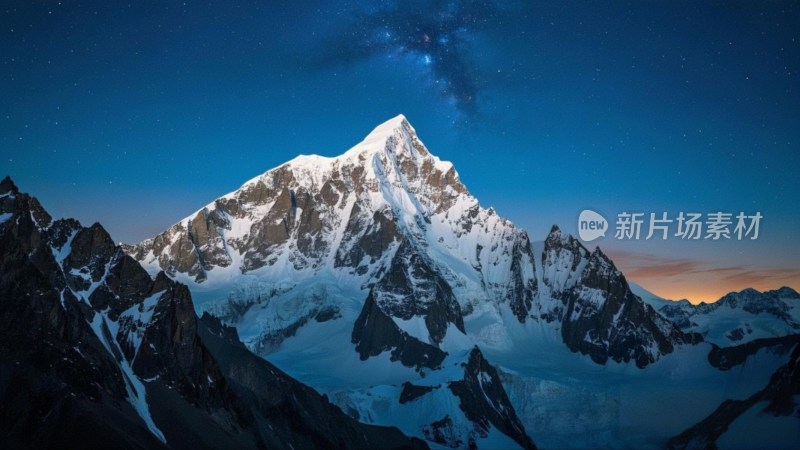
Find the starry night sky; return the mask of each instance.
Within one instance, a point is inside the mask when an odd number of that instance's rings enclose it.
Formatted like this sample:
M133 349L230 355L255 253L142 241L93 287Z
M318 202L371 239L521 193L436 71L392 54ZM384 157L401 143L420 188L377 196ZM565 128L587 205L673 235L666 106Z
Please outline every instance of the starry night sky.
M10 174L22 190L35 194L54 215L76 217L86 224L100 220L118 241L135 242L155 234L215 198L300 153L335 156L356 143L376 125L400 113L406 114L431 152L454 163L464 183L480 201L529 231L534 242L543 240L553 222L574 234L579 210L593 208L612 218L620 211L667 212L760 211L764 216L758 241L597 241L632 279L666 297L710 301L731 290L752 286L763 289L788 285L800 289L800 179L800 3L769 1L669 1L532 2L444 1L332 2L299 1L238 2L3 1L0 11L0 176Z

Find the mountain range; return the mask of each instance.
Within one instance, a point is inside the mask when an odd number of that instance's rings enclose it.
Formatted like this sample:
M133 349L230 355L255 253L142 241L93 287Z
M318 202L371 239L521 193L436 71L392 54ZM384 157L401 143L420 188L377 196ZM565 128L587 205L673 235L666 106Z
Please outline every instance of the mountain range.
M401 115L378 126L361 142L338 157L300 156L260 175L139 244L117 246L98 223L86 229L73 219L53 220L34 197L21 193L8 177L0 184L1 302L0 438L11 447L51 447L102 442L126 447L289 448L463 448L726 447L743 441L762 448L800 445L798 354L800 346L800 296L790 288L732 293L709 305L662 299L630 282L599 247L591 250L555 226L540 244L491 208L483 208L462 183L453 165L431 154L406 118Z

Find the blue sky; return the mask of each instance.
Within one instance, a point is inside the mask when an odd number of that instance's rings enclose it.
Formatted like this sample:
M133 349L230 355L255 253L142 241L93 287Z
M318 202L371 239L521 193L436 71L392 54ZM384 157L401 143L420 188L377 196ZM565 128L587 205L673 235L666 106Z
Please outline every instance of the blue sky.
M579 210L592 208L612 216L621 211L666 212L760 211L764 215L760 239L750 242L598 241L632 278L666 296L710 300L731 289L800 286L798 226L800 137L800 10L796 2L456 2L208 2L9 2L0 6L0 167L24 190L38 196L53 214L103 223L118 241L134 242L153 235L210 200L237 188L242 182L303 152L333 156L346 150L382 121L403 112L434 154L453 162L473 195L529 231L535 242L543 239L553 222L574 233Z

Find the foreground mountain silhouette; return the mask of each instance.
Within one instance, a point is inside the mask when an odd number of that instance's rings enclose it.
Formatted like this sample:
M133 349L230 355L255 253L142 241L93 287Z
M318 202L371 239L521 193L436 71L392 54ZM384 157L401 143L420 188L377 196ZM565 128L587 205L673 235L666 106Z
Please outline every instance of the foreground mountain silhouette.
M310 388L295 381L268 362L250 353L240 342L235 331L209 316L197 317L188 288L159 273L153 280L138 263L121 251L98 223L87 228L72 219L54 221L35 198L19 191L9 177L0 182L0 445L4 448L304 448L426 448L423 442L407 438L396 429L359 424Z

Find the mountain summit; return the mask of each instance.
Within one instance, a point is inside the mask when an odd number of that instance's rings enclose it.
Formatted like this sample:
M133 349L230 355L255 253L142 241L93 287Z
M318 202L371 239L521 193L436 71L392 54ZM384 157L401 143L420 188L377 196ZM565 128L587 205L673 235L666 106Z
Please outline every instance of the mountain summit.
M245 183L240 189L223 196L149 240L127 250L154 273L160 270L197 288L200 307L213 311L233 324L240 323L253 349L265 355L290 332L318 314L339 315L342 305L323 299L294 316L270 317L270 325L259 330L251 327L267 300L326 277L336 280L325 289L353 290L366 305L393 318L400 330L423 343L439 347L450 325L461 334L465 333L462 317L490 315L502 324L506 311L518 321L568 322L565 327L553 325L573 350L592 355L597 361L634 359L641 367L670 352L674 344L687 340L630 292L624 278L603 253L590 254L578 241L554 228L545 244L540 271L528 233L480 205L461 182L453 165L431 154L406 118L400 115L378 126L361 142L338 157L300 156ZM575 319L597 309L602 314L574 328ZM363 356L377 351L364 349L360 331L352 334ZM637 329L639 319L650 323L642 335ZM619 349L613 340L624 336L625 349ZM432 361L415 361L412 365L435 365ZM630 330L616 333L617 324ZM602 291L612 283L615 291ZM416 317L425 323L412 325Z
M401 228L417 231L421 228L415 221L452 209L460 200L461 210L476 207L478 203L466 191L452 165L430 155L404 116L398 116L377 127L361 143L336 158L302 155L247 182L238 190L222 197L181 221L162 234L137 246L135 250L137 258L148 263L155 262L170 274L185 273L200 282L221 272L212 269L232 267L243 273L287 261L296 271L320 265L352 266L362 272L369 261L362 261L364 255L375 256L386 249ZM365 233L369 240L358 249L352 248L352 241ZM362 212L371 212L366 219L362 222Z
M361 291L375 286L374 299L383 311L406 320L423 314L432 306L452 311L459 307L470 310L482 302L500 302L508 305L520 322L525 321L537 291L532 248L526 233L478 204L460 181L453 165L430 154L404 116L398 116L377 127L360 143L338 157L300 156L247 182L239 190L219 198L158 236L128 250L154 272L160 269L177 278L207 289L232 283L239 286L291 279L291 285L328 273ZM424 341L441 341L444 324L429 324ZM431 289L413 289L417 281L438 286L437 301L423 294ZM459 327L461 312L450 312L445 320ZM414 296L402 301L399 289ZM397 275L384 280L386 272Z
M335 327L320 345L336 346L323 353L340 355L340 364L326 369L318 359L319 369L347 381L360 370L368 385L414 380L403 376L410 369L421 376L442 368L448 356L466 364L474 345L466 335L464 314L487 305L502 304L520 323L526 320L537 290L532 247L526 233L478 204L460 181L452 164L431 155L404 116L398 116L377 127L361 142L338 157L300 156L245 183L241 188L210 203L156 237L126 249L152 273L163 270L172 277L189 284L200 309L216 315L237 328L247 345L258 354L268 356L292 338ZM386 357L400 369L368 371L355 368L379 366ZM529 438L522 434L512 438L528 447ZM522 425L516 423L497 429L522 430ZM448 441L468 439L466 431ZM473 423L459 411L465 423Z

